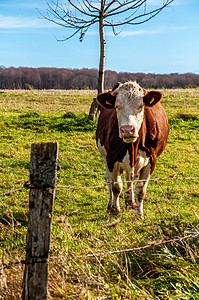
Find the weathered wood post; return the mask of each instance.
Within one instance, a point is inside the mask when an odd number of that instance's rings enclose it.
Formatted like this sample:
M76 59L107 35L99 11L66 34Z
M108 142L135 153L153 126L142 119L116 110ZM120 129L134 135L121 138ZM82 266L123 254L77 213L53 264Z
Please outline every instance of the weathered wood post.
M47 299L48 264L48 256L50 244L51 228L53 205L57 180L57 170L59 162L58 159L58 143L37 143L31 145L30 177L29 208L29 218L26 242L26 255L25 268L23 282L23 287L22 300L36 300Z
M98 105L97 98L93 98L93 103L92 101L89 113L89 119L93 121L94 123L95 121L95 119L97 115Z

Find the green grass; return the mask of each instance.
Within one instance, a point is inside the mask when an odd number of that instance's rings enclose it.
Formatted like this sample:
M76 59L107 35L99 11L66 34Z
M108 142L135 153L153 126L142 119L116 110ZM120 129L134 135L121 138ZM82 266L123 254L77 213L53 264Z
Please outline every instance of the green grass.
M199 299L199 271L198 240L192 238L171 243L156 245L159 242L189 235L191 231L196 232L199 215L199 193L198 180L168 180L149 183L144 204L144 220L134 220L134 211L125 211L124 194L120 200L122 212L118 215L107 214L108 193L107 188L81 189L57 187L54 207L49 272L49 299L195 299ZM6 91L0 94L0 194L12 189L22 188L15 193L1 197L0 208L0 249L1 261L5 264L19 262L25 258L25 242L28 218L28 190L22 187L29 178L29 168L31 143L40 142L59 142L59 154L61 169L58 175L58 186L98 186L104 184L105 166L96 146L95 137L95 124L88 120L88 112L94 94L90 92L82 94L51 91L18 91ZM168 144L158 161L152 178L163 178L173 174L178 177L199 177L199 142L198 89L163 90L164 97L162 102L169 118L170 132ZM3 270L7 283L7 289L0 286L0 296L6 299L20 299L23 270L22 264L17 264ZM147 248L129 252L89 257L86 254L91 254L146 246L151 245ZM117 226L106 226L117 220Z

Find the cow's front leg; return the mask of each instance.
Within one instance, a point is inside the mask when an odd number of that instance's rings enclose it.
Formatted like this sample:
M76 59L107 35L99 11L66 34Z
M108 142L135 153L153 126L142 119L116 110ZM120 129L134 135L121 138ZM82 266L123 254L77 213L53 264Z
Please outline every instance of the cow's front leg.
M150 178L150 172L151 166L149 162L148 165L144 167L140 170L140 176L139 180L142 180L136 183L135 190L136 205L136 209L135 216L139 218L142 218L143 216L143 202L146 192L148 182Z
M134 200L133 183L133 175L131 171L130 172L126 172L127 189L126 193L126 197L125 201L126 207L127 210L134 209L136 206L135 200Z
M121 178L119 174L119 168L114 168L113 172L106 171L106 179L108 186L109 192L109 196L108 211L111 212L118 212L120 211L119 198L120 193L121 195L123 185L122 182Z

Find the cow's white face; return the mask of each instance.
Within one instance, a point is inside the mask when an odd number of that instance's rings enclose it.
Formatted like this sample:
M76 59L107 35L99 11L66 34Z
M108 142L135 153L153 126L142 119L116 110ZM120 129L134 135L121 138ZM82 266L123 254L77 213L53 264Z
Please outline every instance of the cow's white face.
M116 110L118 121L119 131L119 135L125 142L129 143L136 142L140 128L143 121L144 111L144 104L143 100L144 94L144 90L135 82L127 82L122 84L115 90L116 94L115 108Z

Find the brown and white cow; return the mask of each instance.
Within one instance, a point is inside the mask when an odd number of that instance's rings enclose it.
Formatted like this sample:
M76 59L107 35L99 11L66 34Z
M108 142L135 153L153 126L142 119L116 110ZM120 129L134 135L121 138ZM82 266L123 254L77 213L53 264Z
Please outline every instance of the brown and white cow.
M98 148L104 160L106 167L106 173L105 177L108 184L109 192L109 197L108 210L117 212L120 211L119 200L119 196L122 191L122 187L121 174L124 169L126 172L127 189L126 204L127 209L132 208L136 208L136 216L143 217L143 200L145 196L147 185L156 163L157 159L164 149L167 142L169 131L169 126L167 116L160 102L162 95L159 91L147 91L142 88L135 82L127 82L123 84L118 83L112 91L98 95L97 99L99 104L99 115L96 136ZM140 178L135 187L135 201L133 190L133 181Z

